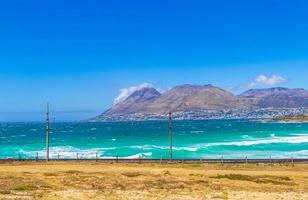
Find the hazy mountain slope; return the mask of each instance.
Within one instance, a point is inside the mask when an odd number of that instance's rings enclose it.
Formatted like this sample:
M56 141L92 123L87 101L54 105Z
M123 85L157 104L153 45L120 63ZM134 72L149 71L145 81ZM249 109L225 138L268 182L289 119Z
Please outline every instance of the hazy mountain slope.
M143 89L136 91L133 93L123 101L113 106L102 115L126 114L129 114L138 112L143 112L147 109L148 105L154 101L159 97L162 95L154 88L143 88Z
M218 87L210 85L179 85L164 93L160 94L155 88L147 87L134 92L123 101L118 103L102 114L94 119L96 120L121 115L124 120L126 115L135 114L164 114L170 112L183 112L207 110L218 111L234 109L242 110L264 108L291 108L308 107L308 92L304 89L273 88L265 89L252 89L245 92L240 95L236 96L229 92Z
M102 115L110 115L140 113L151 113L160 114L169 112L182 111L207 110L216 110L231 109L246 108L250 107L250 106L247 100L239 97L234 96L233 94L222 89L211 85L206 85L202 86L198 85L182 85L173 88L162 95L156 90L153 88L145 88L135 92L132 94L125 100L115 105L104 113Z
M222 89L211 85L206 85L202 86L198 85L182 85L173 88L162 95L158 98L151 104L148 106L147 111L153 113L165 113L171 111L173 112L178 111L183 111L206 110L219 110L235 108L245 108L249 106L247 102L244 100L233 95L233 94Z
M275 88L263 89L252 89L245 92L240 95L240 97L247 99L254 105L261 108L273 107L276 108L289 108L304 107L308 107L308 91L304 89L291 89L279 87Z

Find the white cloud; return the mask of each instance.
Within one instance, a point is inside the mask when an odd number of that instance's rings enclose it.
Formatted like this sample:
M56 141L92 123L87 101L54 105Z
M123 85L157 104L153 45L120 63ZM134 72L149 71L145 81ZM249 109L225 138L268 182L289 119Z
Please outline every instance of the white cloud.
M254 82L252 82L242 87L243 88L245 89L260 86L274 85L281 84L287 82L287 81L284 77L277 75L273 75L270 77L268 77L264 75L260 75L256 77Z
M130 88L125 88L121 89L119 94L114 100L114 104L116 104L123 101L130 95L136 91L140 90L144 88L153 88L153 85L149 83L143 83L141 84L136 86L128 87Z
M256 83L263 84L272 85L284 83L286 82L286 79L284 77L276 75L274 75L271 77L267 77L264 75L260 75L256 78L255 82L256 80Z

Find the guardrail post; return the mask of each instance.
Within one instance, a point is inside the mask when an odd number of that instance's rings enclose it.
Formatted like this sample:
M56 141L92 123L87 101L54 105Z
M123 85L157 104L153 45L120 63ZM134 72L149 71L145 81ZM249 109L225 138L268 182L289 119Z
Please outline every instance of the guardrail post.
M294 160L292 155L291 159L292 167L294 167Z
M58 153L57 158L58 162L59 160L60 155Z
M248 161L247 157L246 155L245 160L246 166L248 162Z
M19 152L19 161L21 161L21 156Z
M118 163L118 154L116 157L116 163Z
M98 160L98 153L96 151L96 163Z
M38 162L38 152L36 152L36 162Z
M141 156L139 154L139 165L141 162Z
M78 157L79 153L77 153L76 156L76 160L78 160Z

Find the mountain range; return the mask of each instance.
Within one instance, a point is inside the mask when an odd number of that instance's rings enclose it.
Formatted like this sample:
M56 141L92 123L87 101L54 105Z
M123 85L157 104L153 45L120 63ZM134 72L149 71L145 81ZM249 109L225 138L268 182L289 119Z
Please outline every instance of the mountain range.
M124 100L114 105L109 109L96 118L100 119L109 116L139 114L165 114L169 112L186 112L201 111L205 110L212 111L230 110L234 109L239 110L257 109L268 108L295 108L308 107L308 91L304 89L292 89L279 87L264 89L253 89L246 91L239 95L236 95L221 88L211 85L194 85L186 84L177 86L161 94L161 93L152 87L146 87L134 92Z

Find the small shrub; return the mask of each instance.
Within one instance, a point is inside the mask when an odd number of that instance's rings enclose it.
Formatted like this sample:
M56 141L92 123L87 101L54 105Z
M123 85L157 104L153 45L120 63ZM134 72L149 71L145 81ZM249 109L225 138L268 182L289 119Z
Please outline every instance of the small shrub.
M0 194L6 195L11 193L10 192L9 190L8 190L0 190Z
M37 187L33 185L21 184L17 185L12 188L12 190L19 191L31 191L37 189Z
M125 172L121 174L127 177L137 177L142 175L144 175L138 172Z
M42 174L45 176L57 176L57 174L53 173L47 173L49 172Z
M257 183L265 183L263 184L270 183L280 185L287 185L292 184L291 180L289 177L283 176L253 176L238 174L229 174L225 175L222 175L212 176L209 178L214 178L219 179L223 178L232 180L236 180L249 181Z

